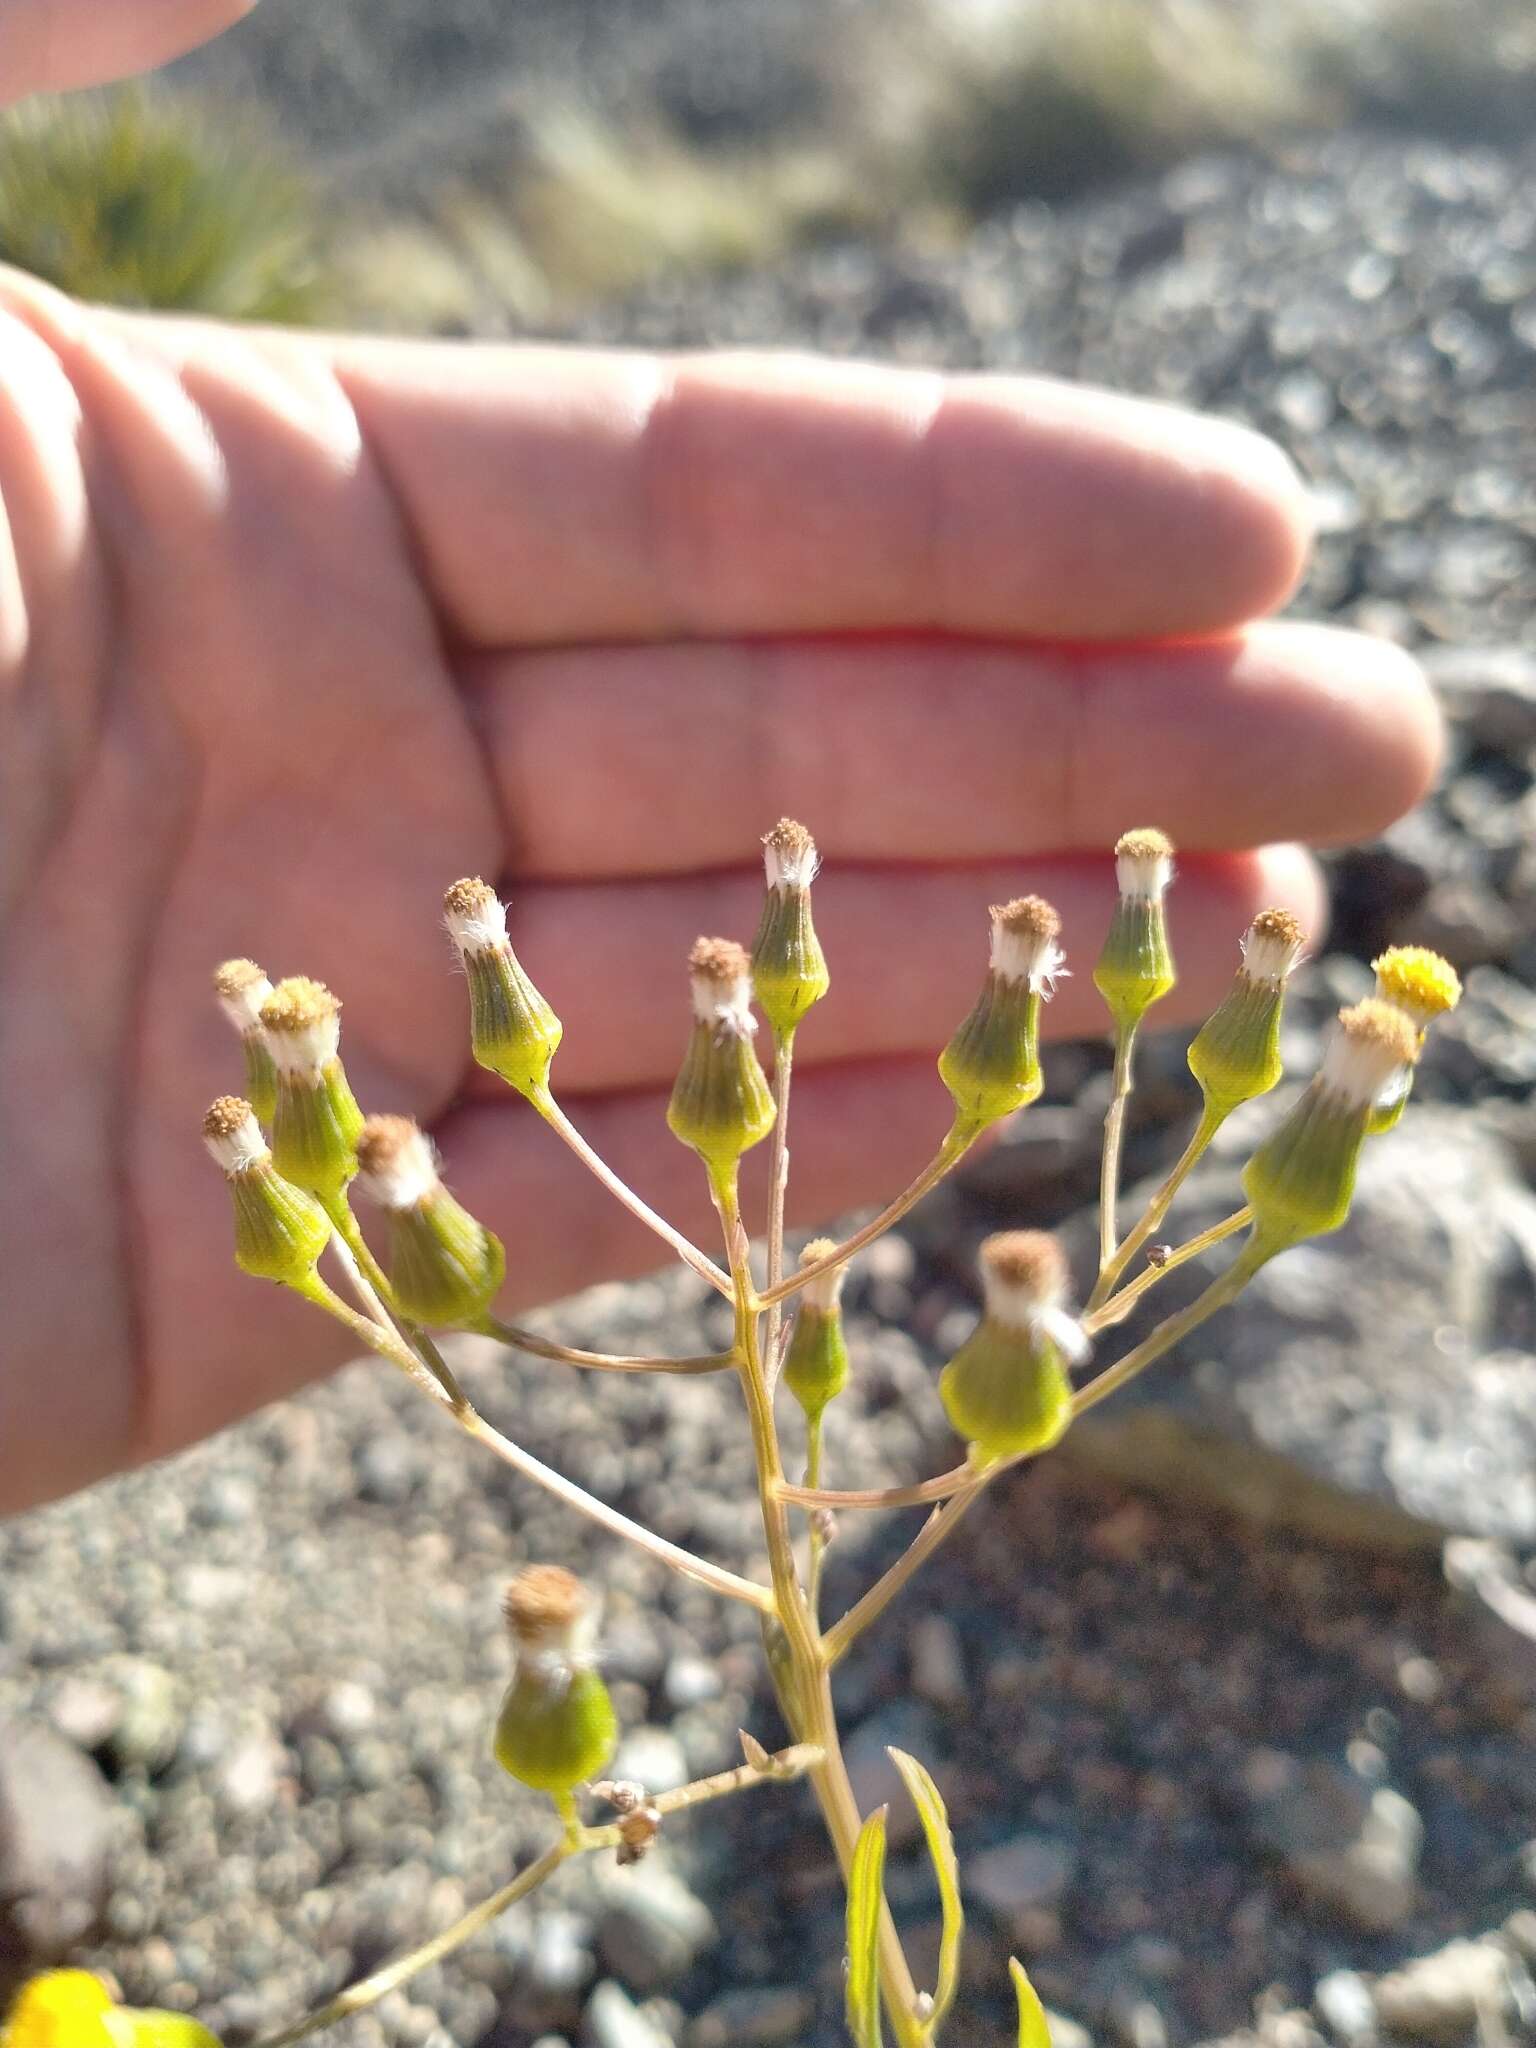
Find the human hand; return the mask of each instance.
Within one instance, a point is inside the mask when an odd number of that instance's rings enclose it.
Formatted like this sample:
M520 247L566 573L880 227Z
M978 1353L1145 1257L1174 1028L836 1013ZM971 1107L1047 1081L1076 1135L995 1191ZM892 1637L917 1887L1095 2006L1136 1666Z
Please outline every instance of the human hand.
M666 1137L662 1106L687 1031L682 957L698 931L752 932L758 900L755 836L786 809L810 823L829 863L816 902L835 981L796 1062L795 1189L805 1221L893 1191L928 1154L945 1118L932 1053L972 1000L985 957L985 904L1027 886L1056 900L1080 967L1106 927L1115 833L1155 820L1184 850L1172 922L1184 977L1167 1019L1199 1017L1229 979L1244 924L1271 901L1320 922L1317 876L1295 843L1372 833L1424 791L1438 751L1434 712L1410 662L1392 647L1316 627L1258 622L1293 586L1305 546L1303 497L1276 451L1238 429L1036 379L958 378L782 358L691 358L295 338L85 311L14 275L0 287L0 1160L0 1508L15 1509L186 1442L299 1385L335 1358L324 1322L233 1270L226 1205L197 1137L206 1100L238 1082L237 1050L210 1002L209 970L230 953L327 980L347 999L343 1051L364 1107L407 1111L437 1131L455 1191L507 1240L510 1307L653 1264L658 1252L522 1106L469 1069L464 995L439 924L441 888L465 872L506 882L520 955L567 1025L553 1078L577 1121L643 1195L698 1235L708 1226L696 1162ZM1086 972L1048 1012L1058 1036L1102 1028Z

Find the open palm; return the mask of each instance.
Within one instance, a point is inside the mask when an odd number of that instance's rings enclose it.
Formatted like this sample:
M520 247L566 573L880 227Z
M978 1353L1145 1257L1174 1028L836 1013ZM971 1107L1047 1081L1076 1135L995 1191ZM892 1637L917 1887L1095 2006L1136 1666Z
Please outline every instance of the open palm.
M795 1188L807 1217L889 1192L924 1158L944 1118L931 1053L969 1002L984 960L986 903L1027 885L1055 899L1085 965L1108 918L1106 843L1129 824L1158 822L1185 850L1174 928L1185 979L1168 1015L1196 1016L1228 977L1245 920L1271 900L1319 918L1315 873L1294 844L1370 832L1417 797L1434 765L1435 719L1409 662L1390 648L1320 628L1250 623L1285 598L1305 548L1302 496L1276 452L1240 430L1037 380L960 378L786 359L696 359L299 339L86 312L14 276L0 290L0 1279L0 1508L26 1504L186 1441L299 1384L333 1357L323 1323L233 1272L223 1194L197 1142L205 1101L237 1081L236 1050L208 1000L209 969L232 952L327 980L346 998L344 1053L364 1106L410 1112L437 1129L455 1189L507 1238L513 1303L654 1262L656 1249L514 1100L485 1091L468 1066L463 997L438 920L442 887L465 872L506 882L519 951L567 1025L554 1079L578 1122L657 1206L699 1224L695 1163L667 1140L660 1111L684 1034L683 951L701 929L750 935L757 908L756 836L785 809L812 825L829 865L817 899L835 990L804 1041ZM1099 1028L1085 974L1052 1007L1058 1034Z

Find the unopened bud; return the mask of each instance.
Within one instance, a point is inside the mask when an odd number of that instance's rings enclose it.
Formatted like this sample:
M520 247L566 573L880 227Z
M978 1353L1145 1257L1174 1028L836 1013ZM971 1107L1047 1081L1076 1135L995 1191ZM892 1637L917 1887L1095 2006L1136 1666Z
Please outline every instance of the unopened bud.
M1188 1065L1204 1092L1208 1107L1225 1115L1239 1104L1270 1091L1282 1074L1279 1040L1286 982L1305 941L1299 921L1288 910L1270 909L1256 916L1243 943L1243 958L1229 993L1197 1034L1188 1051Z
M324 1198L338 1197L356 1172L355 1143L364 1122L339 1058L340 1002L322 983L296 976L280 983L262 1004L260 1018L276 1070L276 1096L272 1122L272 1154L279 1173L295 1185Z
M1045 1233L1022 1231L996 1235L983 1242L980 1262L985 1298L982 1320L942 1373L939 1392L951 1424L981 1462L1044 1450L1061 1438L1072 1418L1072 1397L1067 1368L1086 1357L1088 1346L1080 1326L1064 1309L1069 1275L1058 1240Z
M564 1799L576 1786L595 1778L612 1759L619 1731L611 1700L593 1660L594 1615L586 1591L573 1575L557 1567L534 1567L522 1572L507 1591L505 1609L516 1652L514 1675L501 1706L494 1739L495 1758L510 1775L529 1786Z
M505 1278L505 1256L501 1242L472 1217L442 1185L432 1143L409 1118L375 1115L366 1120L357 1143L358 1187L385 1211L390 1240L386 1265L395 1302L408 1319L427 1326L454 1326L478 1322L496 1298Z
M508 940L506 911L492 889L477 877L456 881L444 897L445 922L464 965L470 993L472 1053L476 1061L528 1098L547 1093L550 1066L564 1031L559 1019L521 967Z
M1043 1089L1039 1044L1041 1006L1065 970L1059 942L1060 919L1053 907L1038 896L1026 896L992 908L989 972L980 997L939 1058L939 1070L963 1122L977 1130L1035 1101Z
M1409 1019L1393 1006L1373 997L1341 1011L1319 1071L1277 1129L1254 1154L1243 1174L1243 1187L1255 1216L1256 1237L1274 1248L1334 1230L1346 1220L1352 1198L1359 1152L1377 1101L1410 1071L1419 1051L1419 1034Z
M225 1174L233 1209L236 1264L249 1275L292 1285L304 1282L311 1275L332 1234L329 1220L314 1198L279 1175L251 1105L240 1097L221 1097L210 1106L203 1121L203 1137L209 1153Z
M1158 830L1146 828L1124 833L1115 848L1119 900L1093 977L1121 1033L1138 1023L1146 1011L1172 989L1177 978L1167 936L1164 899L1173 875L1173 844Z
M260 1019L261 1006L274 990L264 970L251 960L239 958L224 962L215 972L214 985L220 1008L243 1042L246 1095L259 1121L270 1124L275 1105L276 1073Z
M675 1136L698 1152L714 1175L733 1170L742 1153L762 1140L772 1127L775 1113L772 1097L752 1043L756 1025L751 1013L750 965L744 949L729 940L700 938L690 952L689 967L694 1020L684 1061L673 1089L668 1111L668 1123Z
M846 1387L849 1365L839 1297L847 1266L835 1267L805 1284L784 1361L783 1380L812 1423L818 1420L829 1403ZM837 1250L833 1239L817 1239L807 1245L801 1255L801 1267L817 1264Z
M762 917L751 959L756 1000L776 1034L782 1036L793 1030L811 1006L826 994L830 984L826 963L813 923L810 886L819 865L814 841L805 827L786 817L763 840L767 888Z

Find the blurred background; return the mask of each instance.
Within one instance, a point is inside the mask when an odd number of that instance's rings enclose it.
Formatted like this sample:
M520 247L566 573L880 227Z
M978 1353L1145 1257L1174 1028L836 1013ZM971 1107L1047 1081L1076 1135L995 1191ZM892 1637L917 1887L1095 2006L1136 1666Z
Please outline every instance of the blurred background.
M840 1697L865 1801L882 1799L885 1743L932 1764L954 1812L972 1911L964 2048L1007 2042L1006 1954L1023 1955L1055 2016L1055 2048L1367 2048L1380 2040L1503 2048L1536 2035L1536 603L1536 10L1517 0L767 0L267 0L240 28L143 89L19 107L0 121L0 255L91 297L248 317L462 334L791 345L950 365L1042 368L1223 411L1279 438L1315 491L1321 545L1297 610L1347 620L1419 651L1451 717L1452 756L1436 797L1380 843L1331 857L1337 922L1291 1005L1288 1070L1308 1072L1325 1018L1368 986L1371 953L1401 939L1444 949L1468 978L1464 1006L1431 1040L1412 1118L1372 1151L1350 1227L1266 1274L1242 1308L996 1497L845 1671ZM0 1529L0 1955L11 1970L62 1954L110 1967L133 2000L196 2008L237 2048L492 1890L545 1826L490 1765L486 1735L506 1666L496 1600L518 1563L559 1557L605 1586L609 1670L628 1731L619 1771L658 1788L733 1760L738 1725L778 1737L750 1626L418 1428L410 1394L363 1367L177 1460ZM804 1795L765 1793L682 1825L638 1875L584 1868L335 2039L339 2048L825 2048L841 2042L838 1887ZM1002 1221L1085 1230L1107 1081L1100 1047L1057 1048L1044 1101L997 1150L864 1263L849 1286L860 1370L829 1424L833 1467L904 1477L944 1454L934 1367L970 1322L973 1246ZM757 1544L735 1402L708 1381L593 1384L479 1349L463 1365L479 1404L545 1457L674 1537L746 1566ZM594 1292L548 1316L549 1330L598 1348L702 1350L722 1341L716 1304L673 1277ZM1149 1046L1129 1154L1131 1182L1170 1163L1195 1105L1179 1042ZM932 1950L938 1901L908 1813L897 1807L890 1890L921 1955ZM840 1532L830 1593L850 1598L903 1540L890 1517ZM1236 1121L1185 1210L1191 1230L1224 1211L1252 1127Z

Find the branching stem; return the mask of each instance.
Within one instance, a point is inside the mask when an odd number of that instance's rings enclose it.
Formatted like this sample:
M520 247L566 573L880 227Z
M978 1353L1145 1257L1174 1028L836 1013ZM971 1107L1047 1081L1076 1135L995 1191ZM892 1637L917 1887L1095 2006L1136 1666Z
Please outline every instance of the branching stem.
M1141 1219L1103 1267L1087 1304L1088 1312L1096 1310L1108 1299L1135 1256L1159 1228L1183 1182L1209 1146L1228 1113L1207 1100L1202 1116L1185 1150L1151 1199Z
M1133 1056L1138 1024L1132 1022L1116 1027L1112 1096L1106 1116L1101 1171L1100 1210L1100 1271L1110 1264L1116 1249L1120 1164L1126 1111L1133 1084Z
M1140 1299L1169 1274L1250 1224L1253 1219L1251 1207L1245 1205L1173 1250L1160 1265L1147 1267L1136 1279L1082 1320L1085 1331L1092 1336L1123 1321Z
M981 1126L956 1122L936 1155L910 1185L869 1223L853 1234L824 1259L805 1266L765 1290L757 1299L758 1307L769 1308L814 1279L839 1267L894 1225L946 1175L980 1135Z
M475 1326L476 1332L537 1357L598 1371L625 1374L702 1375L726 1370L739 1363L734 1351L674 1358L598 1353L563 1345L522 1327L503 1323L493 1315L487 1315Z
M542 1117L610 1193L643 1224L663 1240L687 1264L727 1299L733 1296L730 1277L683 1234L642 1200L601 1157L573 1124L547 1088L528 1098Z

